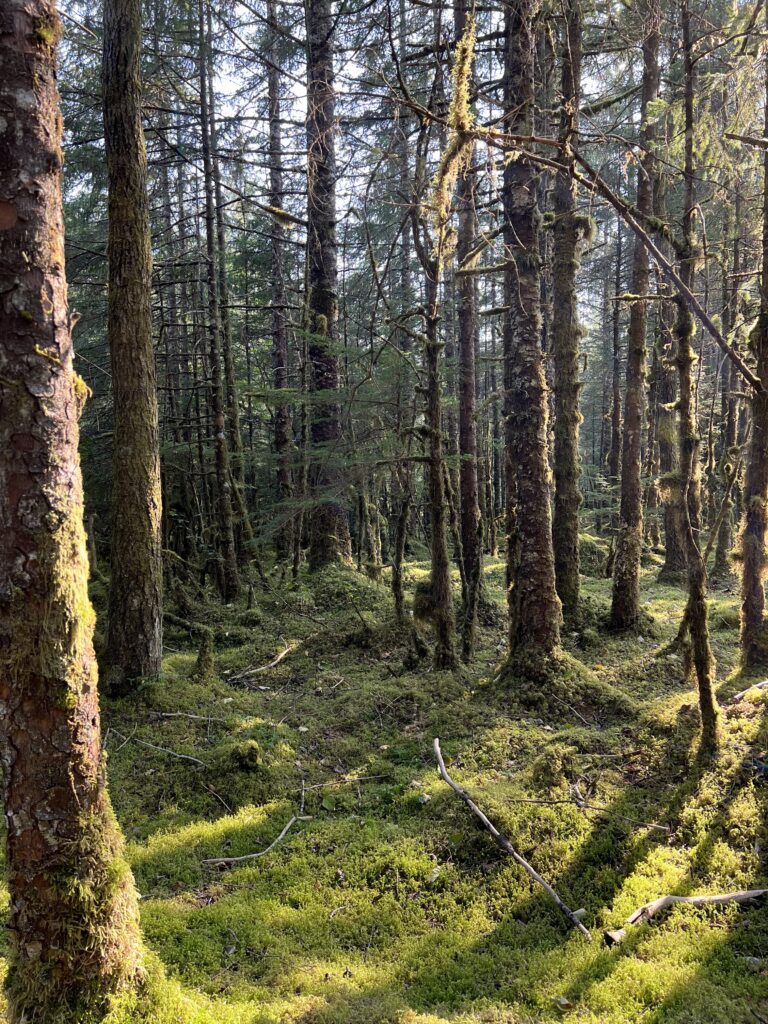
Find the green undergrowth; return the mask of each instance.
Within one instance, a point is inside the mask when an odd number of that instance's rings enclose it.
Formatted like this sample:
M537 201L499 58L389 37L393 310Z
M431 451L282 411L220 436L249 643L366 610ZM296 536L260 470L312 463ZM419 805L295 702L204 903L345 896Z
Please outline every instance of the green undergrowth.
M499 672L505 649L504 621L480 628L476 659L455 673L437 673L394 617L388 587L351 570L333 568L293 584L272 572L266 585L254 578L252 606L223 609L192 593L179 619L201 621L215 631L213 673L199 673L196 640L181 626L168 626L163 676L131 699L105 702L104 717L110 788L141 897L142 927L150 955L148 983L140 998L115 1006L108 1024L533 1024L565 1019L596 1024L727 1024L768 1019L768 913L759 904L698 910L680 905L608 948L601 933L620 927L634 908L661 895L721 892L767 885L764 860L768 787L759 767L767 742L762 691L730 700L755 680L736 673L737 597L726 588L712 594L710 612L725 718L723 750L714 763L698 762L696 697L680 656L664 649L676 631L684 600L681 589L657 584L655 565L642 576L647 635L613 635L604 626L611 581L584 576L584 605L576 624L564 628L563 651L536 685ZM493 842L437 774L432 746L437 736L453 776L572 908L583 908L593 943L571 929L547 896ZM486 598L504 608L504 566L488 559L484 579ZM264 856L223 868L203 861L265 851L294 816L299 819ZM429 573L427 563L411 563L404 574L409 591Z

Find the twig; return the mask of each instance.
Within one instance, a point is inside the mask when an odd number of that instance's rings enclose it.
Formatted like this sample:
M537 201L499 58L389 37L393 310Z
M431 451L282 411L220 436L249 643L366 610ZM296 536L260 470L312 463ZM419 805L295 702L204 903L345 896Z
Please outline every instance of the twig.
M381 774L379 775L374 775L354 777L340 779L327 782L310 785L305 788L308 790L312 790L362 782L376 780L391 778L391 774Z
M114 728L111 730L125 742L117 750L121 749L127 742L132 741L153 750L171 755L176 758L190 761L205 768L211 767L201 760L193 756L179 753L168 748L161 747L135 737L132 733L131 737L126 737Z
M222 797L214 790L210 787L204 783L202 783L203 788L217 799L222 805L230 814L234 813L232 809Z
M250 676L263 673L275 667L294 650L299 646L299 642L295 642L290 644L269 663L260 667L256 668L247 669L240 673L229 678L228 682L230 683L241 680Z
M439 737L434 739L434 749L441 777L467 805L491 835L498 846L512 857L528 874L533 880L540 884L570 922L575 927L591 942L592 937L589 931L581 922L577 912L572 911L563 901L554 889L517 851L511 843L493 824L472 800L463 788L453 781L447 772L440 747Z
M304 815L305 792L303 778L302 780L301 802L299 814L292 816L278 836L264 850L236 857L203 859L202 864L220 867L225 867L263 857L273 849L285 836L297 821L311 820L311 816Z
M223 718L213 716L199 715L181 712L163 712L152 710L149 715L162 718L184 718L197 721L209 722L213 721L225 724L229 724L228 720Z

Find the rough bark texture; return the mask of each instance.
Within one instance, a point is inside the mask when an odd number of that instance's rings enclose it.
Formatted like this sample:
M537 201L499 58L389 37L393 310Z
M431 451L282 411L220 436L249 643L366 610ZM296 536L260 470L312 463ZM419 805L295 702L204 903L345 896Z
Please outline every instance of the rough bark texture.
M466 582L466 594L462 640L462 655L466 661L471 657L474 643L482 575L482 524L479 496L478 447L476 412L476 350L478 338L476 288L474 276L458 274L454 277L459 363L458 385L459 397L459 469L461 544ZM476 232L477 219L475 213L474 189L475 185L475 155L473 144L458 175L456 189L457 233L456 258L459 266L470 251ZM466 27L468 6L466 0L456 0L454 7L454 25L456 39L461 39ZM472 81L466 84L471 93Z
M643 540L643 519L641 469L641 443L646 362L646 302L638 301L631 304L630 312L622 452L620 513L614 567L611 612L611 625L618 629L633 629L638 626L640 615L639 575ZM658 97L660 75L658 58L659 44L659 12L657 0L645 0L642 7L645 25L645 37L643 41L643 73L641 111L643 154L638 176L636 205L641 212L649 217L653 212L654 143L656 134L654 120L645 116L648 108ZM647 250L638 237L633 246L632 294L647 295L649 279L649 259Z
M13 949L8 981L8 1016L12 1024L78 1024L104 1016L110 994L136 986L141 972L136 894L105 787L101 750L95 659L92 644L94 617L87 595L88 570L78 447L78 420L88 389L74 372L64 266L60 133L61 126L55 77L55 46L60 32L54 3L49 0L6 0L0 9L0 66L4 88L0 96L0 296L0 731L11 930Z
M335 103L333 58L335 21L330 0L306 0L308 98L307 129L308 204L307 269L310 388L316 397L312 405L311 434L311 483L315 507L311 517L309 563L314 570L337 560L348 562L352 556L348 516L339 499L343 484L339 448L342 435L341 412L337 396L340 384L338 361L335 349L338 338L336 215Z
M147 161L141 119L141 0L106 0L104 7L103 96L108 185L108 294L107 327L111 361L114 422L111 571L107 643L107 686L114 692L126 691L137 679L159 675L162 651L162 597L161 500L158 415L154 352L152 338L151 240L147 188Z
M526 647L534 654L548 654L559 642L561 608L555 585L547 442L548 412L548 390L544 374L541 338L542 329L539 257L539 213L536 196L536 168L525 158L513 155L504 168L503 201L505 219L504 238L509 265L504 274L504 305L509 308L504 320L504 401L507 478L508 565L510 621L510 671L514 672L514 656ZM529 134L532 126L534 81L533 3L529 0L514 0L506 7L504 92L507 115L503 127L512 133Z
M216 256L216 226L208 101L206 10L206 0L198 0L200 103L201 135L204 172L208 307L207 323L210 358L210 391L213 420L217 495L218 545L221 563L220 588L224 601L232 601L239 595L240 583L235 542L231 467L226 417L224 384L222 369L222 330Z
M554 374L554 467L555 493L553 517L553 539L557 590L565 615L573 615L577 609L579 597L579 510L581 502L579 487L579 427L581 420L579 408L579 345L580 333L576 284L584 226L576 214L576 185L571 175L564 171L555 176L553 196L553 304L552 343ZM564 8L565 24L561 63L561 81L562 101L560 136L565 160L572 163L571 148L578 131L580 95L582 32L580 0L566 0Z
M288 366L288 314L285 281L284 227L279 215L272 218L271 265L272 345L273 386L278 394L275 405L274 422L274 441L277 464L277 499L283 503L292 496L293 489L291 461L292 437L292 420L290 404L280 398L279 393L289 387ZM273 60L268 68L269 133L270 137L270 183L269 201L274 210L282 210L284 201L283 190L280 84L280 73L277 65ZM277 557L282 560L289 556L292 546L290 521L286 519L287 513L283 510L275 538ZM267 12L271 40L274 44L279 37L275 0L268 0Z
M752 395L752 432L749 445L743 499L743 517L740 540L742 569L741 648L743 662L750 667L768 663L768 634L764 614L765 610L766 532L768 528L768 389ZM762 254L762 271L760 279L760 309L758 321L752 333L751 342L757 365L757 375L764 382L768 382L768 149L763 156L764 189L763 197ZM764 57L765 69L765 94L764 127L768 132L768 54ZM764 17L768 29L768 6Z

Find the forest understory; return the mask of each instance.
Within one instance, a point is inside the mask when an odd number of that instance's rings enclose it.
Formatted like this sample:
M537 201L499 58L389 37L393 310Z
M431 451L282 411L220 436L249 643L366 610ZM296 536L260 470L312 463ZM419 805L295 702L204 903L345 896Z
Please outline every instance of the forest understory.
M744 1024L768 1019L768 915L759 902L710 908L672 907L609 947L603 931L621 929L634 909L661 896L718 893L768 886L764 865L768 779L765 692L733 696L761 679L734 668L739 616L736 580L713 585L708 604L723 715L723 742L715 760L697 760L698 717L695 688L679 654L669 651L685 602L685 590L658 584L655 555L644 557L641 602L648 626L639 636L612 632L605 626L611 583L604 576L605 543L582 536L583 595L581 622L562 631L566 659L540 687L494 679L504 650L504 562L489 558L484 570L486 596L499 607L498 624L480 626L476 660L455 672L435 672L394 617L389 587L351 568L333 567L282 581L278 570L252 581L250 601L224 608L187 589L184 612L167 623L162 678L125 700L104 700L103 714L109 785L139 891L142 930L157 970L138 1003L114 1008L108 1021L194 1022L198 1024L471 1024L526 1024L564 1019L598 1024ZM542 890L502 852L437 774L433 738L440 737L450 773L573 909L583 908L592 943L572 928ZM245 856L268 848L294 816L300 817L264 857L224 867L205 860ZM405 575L408 592L429 573L429 562L409 561ZM213 635L213 661L190 634L183 623ZM104 583L91 583L97 609L105 603Z

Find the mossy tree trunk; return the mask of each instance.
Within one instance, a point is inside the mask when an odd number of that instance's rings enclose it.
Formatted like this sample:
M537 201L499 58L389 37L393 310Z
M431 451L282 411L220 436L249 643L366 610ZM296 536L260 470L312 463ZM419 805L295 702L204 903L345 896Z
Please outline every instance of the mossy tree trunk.
M561 103L560 139L569 169L556 174L553 195L554 214L552 284L553 294L552 346L554 375L554 470L555 492L553 518L553 541L557 590L565 616L573 616L577 611L579 596L579 512L581 501L579 486L579 439L580 411L579 348L580 332L576 283L584 226L576 212L576 183L570 171L573 161L571 150L578 131L581 86L582 22L580 0L565 0L561 63Z
M288 362L288 313L285 277L285 228L278 214L272 217L271 258L272 351L273 386L276 392L274 419L274 443L277 462L277 500L283 504L292 496L293 486L291 458L292 442L292 420L290 403L281 396L289 387ZM267 69L268 90L270 154L270 183L269 201L274 210L282 210L284 202L283 187L280 79L280 72L277 64L273 59ZM278 560L289 558L292 547L291 523L285 510L281 510L275 541ZM274 53L279 34L275 0L268 0L267 9L271 47L270 52Z
M549 654L559 643L561 608L555 583L548 457L548 391L543 364L539 239L540 217L537 201L537 169L528 159L511 153L505 164L503 185L504 237L508 265L504 275L504 400L507 488L508 567L510 620L509 667L513 672L515 654L528 648L533 656ZM531 0L511 0L506 9L505 32L504 102L508 114L503 127L511 133L528 135L532 129L534 89L534 6Z
M482 574L482 524L479 495L478 444L476 410L477 381L476 376L476 352L478 337L476 283L473 275L454 274L458 346L458 374L459 420L458 426L461 547L466 582L462 636L462 658L470 660L474 647ZM456 256L459 267L470 252L477 230L474 193L476 176L475 147L471 142L463 165L459 171L456 184L457 235ZM465 32L468 12L468 0L454 0L454 26L456 40L460 39ZM466 84L471 93L475 84L473 78Z
M104 7L103 105L108 182L108 287L107 328L111 361L114 420L113 456L111 572L107 643L107 685L115 692L124 692L141 677L156 677L160 672L162 649L162 587L161 500L158 413L154 352L152 337L152 267L146 153L141 118L141 0L106 0Z
M0 692L2 715L0 732L12 951L7 984L9 1022L77 1024L105 1016L111 994L137 987L141 976L137 897L107 793L101 753L96 663L92 645L94 618L87 591L88 570L78 447L78 422L88 389L74 372L65 276L61 179L61 125L55 75L55 49L60 29L52 0L9 0L0 9L0 60L5 88L0 97L0 117L8 129L0 158L0 390Z
M636 629L640 618L640 565L643 542L643 526L641 442L646 364L646 302L640 300L632 303L630 311L622 449L620 512L614 564L610 622L615 629ZM654 145L656 134L654 118L648 116L649 107L658 99L660 76L658 55L660 14L657 0L644 0L641 9L645 31L643 42L643 71L641 109L642 156L638 176L636 205L641 214L649 217L653 212ZM649 279L649 256L646 248L638 237L633 250L632 293L639 296L647 295Z
M236 552L231 468L222 364L222 329L217 261L216 219L208 103L209 95L208 80L206 0L198 0L200 115L204 178L208 305L207 325L210 359L210 392L212 412L215 456L216 500L218 527L218 546L220 562L219 583L223 599L229 603L239 595L241 585Z
M618 484L621 458L622 415L621 390L621 303L614 300L612 316L612 376L611 391L612 395L610 443L607 466L609 480L612 485ZM614 283L616 296L621 295L623 279L623 241L622 222L617 215Z
M752 431L749 444L743 498L743 515L740 540L742 571L741 652L744 665L751 666L768 664L768 630L765 619L765 598L764 579L766 571L766 532L768 528L768 149L763 156L763 177L762 272L760 278L760 304L759 317L751 336L751 342L757 365L757 373L765 389L752 395ZM768 52L764 56L765 91L764 128L768 132ZM768 30L768 7L765 8L765 25Z
M338 323L336 216L335 97L333 57L336 21L330 0L306 0L308 105L307 122L308 223L307 234L307 303L309 342L310 391L315 395L311 415L311 481L314 506L310 527L309 565L313 570L336 561L351 562L352 550L347 512L340 501L343 484L340 445L342 438L341 411L337 395L340 385L337 353Z
M706 567L700 543L702 511L701 489L700 441L696 410L696 383L692 371L697 359L692 343L695 332L695 322L686 304L679 299L675 333L676 342L675 361L679 378L680 506L685 538L688 573L688 598L681 632L687 631L691 642L693 662L697 680L702 729L702 746L709 751L717 745L718 711L714 693L715 669L708 628ZM684 204L683 224L684 244L680 265L680 277L686 287L693 291L696 255L694 220L696 216L693 158L694 132L694 61L688 0L682 0L682 25L684 73L684 117L685 121Z

